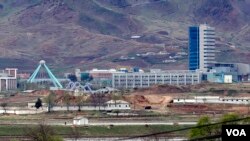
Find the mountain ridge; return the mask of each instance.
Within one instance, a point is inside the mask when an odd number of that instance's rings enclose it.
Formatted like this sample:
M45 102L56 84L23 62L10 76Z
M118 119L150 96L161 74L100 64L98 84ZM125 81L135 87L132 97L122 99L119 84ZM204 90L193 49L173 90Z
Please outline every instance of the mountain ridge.
M64 0L2 0L0 3L0 50L0 59L1 67L17 67L28 70L33 69L39 60L44 59L55 69L60 68L67 70L78 67L83 69L137 66L147 69L151 68L174 69L187 69L187 57L178 60L174 63L163 63L164 60L168 59L169 55L139 57L135 54L144 54L148 52L159 52L166 51L173 55L177 52L187 52L188 46L188 26L206 23L216 28L217 40L217 48L219 52L217 55L217 61L230 62L240 62L247 63L250 58L249 45L250 29L249 25L250 17L247 13L250 12L247 8L250 4L249 0L190 0L184 3L180 0L173 1L165 0L92 0L86 1L74 0L70 1ZM130 39L134 35L140 35L141 39ZM122 59L134 57L134 59ZM20 64L20 62L26 62L26 64Z

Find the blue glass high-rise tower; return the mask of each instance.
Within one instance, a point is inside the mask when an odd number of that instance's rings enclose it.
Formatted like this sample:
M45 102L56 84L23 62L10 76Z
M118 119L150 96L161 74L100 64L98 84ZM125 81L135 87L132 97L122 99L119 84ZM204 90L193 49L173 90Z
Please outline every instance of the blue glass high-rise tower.
M199 27L190 27L189 30L189 70L195 70L199 68Z
M205 71L209 69L215 62L215 32L214 28L209 26L205 24L201 24L203 25L189 27L189 70L197 70L197 69Z

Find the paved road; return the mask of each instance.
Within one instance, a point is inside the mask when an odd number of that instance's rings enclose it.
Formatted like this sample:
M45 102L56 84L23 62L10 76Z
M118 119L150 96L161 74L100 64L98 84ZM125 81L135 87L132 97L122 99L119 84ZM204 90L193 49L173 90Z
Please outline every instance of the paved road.
M100 125L98 126L107 125L196 125L197 122L106 122L102 123L90 123L87 125L91 125L95 126Z
M122 141L120 140L125 141L146 141L150 140L165 141L182 141L187 140L187 138L177 137L170 138L168 137L158 137L157 139L155 138L139 138L131 139L115 138L81 138L77 139L77 141L119 141L117 140ZM67 138L63 140L67 141L76 141L75 139L71 139Z
M157 121L143 122L137 122L139 121L134 122L130 121L131 122L124 122L120 121L122 122L90 122L86 125L91 126L100 126L117 125L121 126L132 125L196 125L197 122L168 122L160 121L162 122ZM36 125L42 123L38 121L37 122L33 120L34 121L0 121L0 124L4 124L23 125L28 125L32 124ZM65 122L61 121L60 122L50 121L46 121L45 124L50 125L65 125ZM71 126L74 124L70 121L71 122L67 121L66 124L66 126Z

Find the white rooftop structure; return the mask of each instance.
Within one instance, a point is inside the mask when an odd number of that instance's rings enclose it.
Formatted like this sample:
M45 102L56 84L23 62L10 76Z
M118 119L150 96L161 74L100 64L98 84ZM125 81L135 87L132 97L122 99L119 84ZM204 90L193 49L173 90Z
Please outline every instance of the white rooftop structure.
M131 35L131 39L137 39L141 37L142 36L137 35L133 35L132 37Z
M129 104L129 103L123 100L112 100L105 102L108 104L116 104L114 103L119 104L117 103L122 104Z
M92 73L96 73L94 72L99 73L110 73L117 72L117 70L115 69L111 69L107 70L103 69L97 69L95 68L89 71Z

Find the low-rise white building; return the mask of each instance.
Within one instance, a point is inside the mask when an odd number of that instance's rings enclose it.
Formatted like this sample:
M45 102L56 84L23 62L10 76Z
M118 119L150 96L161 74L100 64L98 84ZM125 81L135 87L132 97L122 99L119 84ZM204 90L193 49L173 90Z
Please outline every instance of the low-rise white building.
M111 101L107 101L106 103L107 107L106 105L106 110L130 110L131 109L129 103L125 101L121 100L109 100Z
M190 98L175 98L173 99L173 103L179 104L178 103L182 104L189 103L209 103L213 104L211 103L218 104L246 104L244 105L250 104L250 97L227 97L211 96L196 96L198 97Z
M73 121L73 125L88 125L88 123L89 123L87 118L80 116L78 116L74 118Z
M131 108L129 102L128 102L121 100L109 100L111 101L107 101L104 105L98 106L89 105L87 106L81 106L80 109L83 111L92 111L99 110L104 111L121 110L130 110ZM65 110L73 111L77 111L79 110L79 107L74 105L75 106L62 106L56 105L51 108L51 111L67 111ZM34 108L34 104L36 103L29 103L28 106L30 108ZM43 105L44 108L47 108L47 105Z

